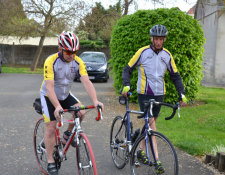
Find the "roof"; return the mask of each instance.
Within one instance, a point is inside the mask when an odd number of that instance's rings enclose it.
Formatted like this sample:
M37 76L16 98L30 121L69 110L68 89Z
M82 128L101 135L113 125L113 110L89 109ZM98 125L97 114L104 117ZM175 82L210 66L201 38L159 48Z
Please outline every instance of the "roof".
M190 14L188 15L193 14L195 13L196 5L196 4L191 8L190 9L186 14Z

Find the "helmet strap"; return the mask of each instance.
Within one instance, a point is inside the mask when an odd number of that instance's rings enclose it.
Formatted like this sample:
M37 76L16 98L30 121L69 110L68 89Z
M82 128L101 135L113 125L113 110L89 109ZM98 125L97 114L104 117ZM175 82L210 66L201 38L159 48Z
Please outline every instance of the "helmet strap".
M61 56L63 60L64 61L68 63L69 62L65 60L63 55L63 51L64 51L62 48L62 55Z

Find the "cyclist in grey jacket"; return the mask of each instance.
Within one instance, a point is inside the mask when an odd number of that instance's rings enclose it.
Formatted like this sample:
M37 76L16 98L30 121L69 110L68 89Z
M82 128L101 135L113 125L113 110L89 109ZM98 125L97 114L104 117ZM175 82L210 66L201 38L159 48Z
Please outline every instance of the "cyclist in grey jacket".
M122 93L126 98L127 93L130 89L130 77L134 68L138 66L138 75L137 88L138 98L139 104L141 111L144 111L144 107L142 103L143 100L155 99L157 101L163 102L166 91L165 87L164 76L166 71L168 70L170 74L170 77L174 84L177 90L179 97L179 101L181 102L181 106L186 106L187 100L185 96L185 92L181 77L177 69L173 58L171 53L162 46L166 40L167 34L168 36L168 31L165 26L161 25L154 25L150 30L150 35L152 43L150 46L146 46L139 49L136 53L131 59L128 64L123 70L123 75L122 75L124 87ZM153 106L153 115L154 117L149 120L150 127L154 130L156 130L155 122L159 114L161 106ZM146 160L146 157L143 151L144 149L143 147L138 154L138 156L145 164ZM165 171L160 162L156 168L157 173L162 173Z

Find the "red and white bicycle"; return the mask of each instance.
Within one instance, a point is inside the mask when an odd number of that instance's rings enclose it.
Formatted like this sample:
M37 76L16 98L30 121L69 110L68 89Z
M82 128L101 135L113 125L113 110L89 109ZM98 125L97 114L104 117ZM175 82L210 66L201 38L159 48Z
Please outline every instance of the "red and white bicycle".
M78 171L78 175L88 174L92 175L97 175L97 171L96 164L93 152L89 140L81 129L78 113L81 110L87 109L91 109L96 108L93 106L83 106L79 107L72 107L69 109L65 109L60 111L61 121L57 124L55 136L55 145L53 155L58 170L59 170L63 161L67 160L66 154L75 136L76 142L76 156ZM44 118L42 118L37 121L34 131L33 141L34 147L35 156L38 164L41 170L44 174L48 174L47 167L48 161L47 156L47 152L45 148L44 141L45 125ZM73 123L75 124L70 136L65 146L62 145L62 139L60 138L60 134L59 127L61 127L65 123ZM74 120L63 120L63 112L74 112L75 116ZM97 106L98 112L98 117L95 118L98 122L101 118L102 120L101 105Z

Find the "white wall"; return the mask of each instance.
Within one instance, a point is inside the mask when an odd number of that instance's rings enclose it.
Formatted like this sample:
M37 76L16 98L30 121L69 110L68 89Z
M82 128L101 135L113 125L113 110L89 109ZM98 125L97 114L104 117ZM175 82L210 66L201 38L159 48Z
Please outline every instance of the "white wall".
M12 37L12 36L5 38L7 37L4 37L0 36L0 44L6 44L13 45L14 42L14 45L39 45L40 37L31 37L27 39L22 39L20 42L18 37ZM58 37L46 37L44 41L44 45L58 45Z
M225 85L225 51L225 13L223 13L218 19L218 26L217 35L216 52L215 70L215 75L216 83Z

